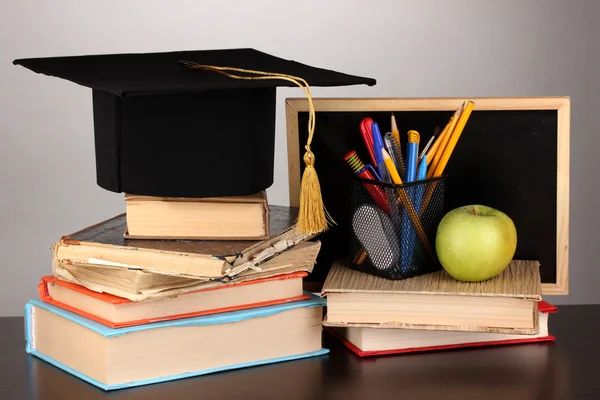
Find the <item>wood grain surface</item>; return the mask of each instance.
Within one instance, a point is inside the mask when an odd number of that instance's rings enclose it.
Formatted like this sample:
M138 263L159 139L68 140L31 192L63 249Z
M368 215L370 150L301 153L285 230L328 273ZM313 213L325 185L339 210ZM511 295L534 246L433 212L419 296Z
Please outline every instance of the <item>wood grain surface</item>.
M240 370L108 393L94 387L32 356L26 356L22 318L0 318L0 400L91 400L108 399L119 400L190 399L284 399L288 400L351 399L460 399L512 400L527 399L600 399L600 383L592 361L600 358L600 349L597 345L597 333L600 329L600 305L560 307L559 312L550 316L550 332L558 338L555 343L533 344L447 351L360 359L328 335L324 333L324 345L332 351L326 356Z

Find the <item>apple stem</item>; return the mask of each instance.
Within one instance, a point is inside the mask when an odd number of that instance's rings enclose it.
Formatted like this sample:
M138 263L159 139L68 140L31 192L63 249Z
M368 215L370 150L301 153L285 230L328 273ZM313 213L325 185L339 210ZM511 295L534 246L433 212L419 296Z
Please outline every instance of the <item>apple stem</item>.
M477 215L477 212L475 208L473 207L472 206L472 211L474 215Z

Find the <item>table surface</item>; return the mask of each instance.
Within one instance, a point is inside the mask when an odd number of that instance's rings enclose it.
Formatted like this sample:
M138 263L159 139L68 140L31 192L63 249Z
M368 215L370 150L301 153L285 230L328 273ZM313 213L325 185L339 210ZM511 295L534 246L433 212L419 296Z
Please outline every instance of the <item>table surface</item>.
M186 399L283 399L287 400L304 399L462 399L600 399L600 379L598 335L600 331L600 305L594 306L562 306L557 314L550 315L550 333L558 337L555 343L517 345L367 358L360 359L324 332L324 345L332 350L325 356L220 373L124 390L105 392L25 353L23 318L0 318L0 400L34 399L91 400L108 398L121 400Z

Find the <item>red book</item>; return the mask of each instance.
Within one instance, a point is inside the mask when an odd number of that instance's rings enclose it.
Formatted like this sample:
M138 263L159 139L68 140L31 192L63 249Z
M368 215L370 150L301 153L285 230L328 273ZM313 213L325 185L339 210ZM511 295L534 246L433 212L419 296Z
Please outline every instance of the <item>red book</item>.
M548 317L550 313L554 313L558 311L556 307L544 301L539 301L538 306L540 332L535 335L521 335L474 332L439 331L395 329L365 328L347 327L343 328L325 327L325 330L341 341L345 346L357 355L361 357L431 351L461 348L517 344L552 341L556 338L548 333Z
M293 273L200 290L176 296L137 302L105 293L99 293L77 284L62 281L50 276L43 277L38 287L40 296L43 301L113 328L118 328L155 322L213 314L272 305L308 299L310 297L304 294L302 288L302 278L308 275L305 271Z

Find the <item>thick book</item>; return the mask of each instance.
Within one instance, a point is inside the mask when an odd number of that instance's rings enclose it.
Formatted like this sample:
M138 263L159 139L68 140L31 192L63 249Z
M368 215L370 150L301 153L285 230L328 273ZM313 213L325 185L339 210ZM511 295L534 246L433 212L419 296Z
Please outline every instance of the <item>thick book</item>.
M147 239L199 239L222 240L257 240L269 238L269 208L265 191L253 195L204 198L189 198L159 197L125 194L126 203L127 237Z
M341 263L334 263L325 281L321 295L327 297L328 305L324 325L342 327L366 327L479 332L534 335L539 333L537 303L542 300L538 261L513 261L500 275L485 281L473 283L457 281L444 271L440 271L404 280L389 280L354 270Z
M214 288L301 271L312 272L320 247L320 241L301 243L252 269L247 269L228 279L191 278L187 276L166 275L133 268L91 265L83 265L71 262L54 260L53 265L53 275L60 280L78 284L96 292L107 293L134 301L138 301L164 298L210 288Z
M270 231L272 236L267 239L255 241L163 240L145 240L125 238L123 234L126 230L126 218L125 214L110 219L63 237L54 245L54 260L63 263L97 267L108 266L141 270L167 275L205 279L221 279L234 277L243 271L254 268L281 253L313 237L315 235L298 235L294 223L298 210L289 207L271 206Z
M361 328L347 327L343 328L337 327L325 327L325 330L341 341L345 346L357 355L362 357L446 350L450 349L474 347L493 346L554 341L555 337L549 334L548 327L548 314L557 312L557 308L549 303L542 301L538 305L538 309L540 332L535 335L519 335L473 332L461 332L414 330L396 329Z
M328 352L321 344L321 322L324 300L313 296L308 300L238 311L116 329L112 329L71 312L37 300L30 301L25 308L26 342L26 351L84 380L105 390L110 390L168 381L222 371L321 355Z
M171 296L156 300L136 302L109 294L92 291L83 286L58 280L51 276L42 277L38 287L40 298L45 302L72 312L112 328L140 325L154 322L199 316L285 303L295 301L305 300L309 298L302 290L302 279L308 273L298 272L283 275L190 292L180 296Z

